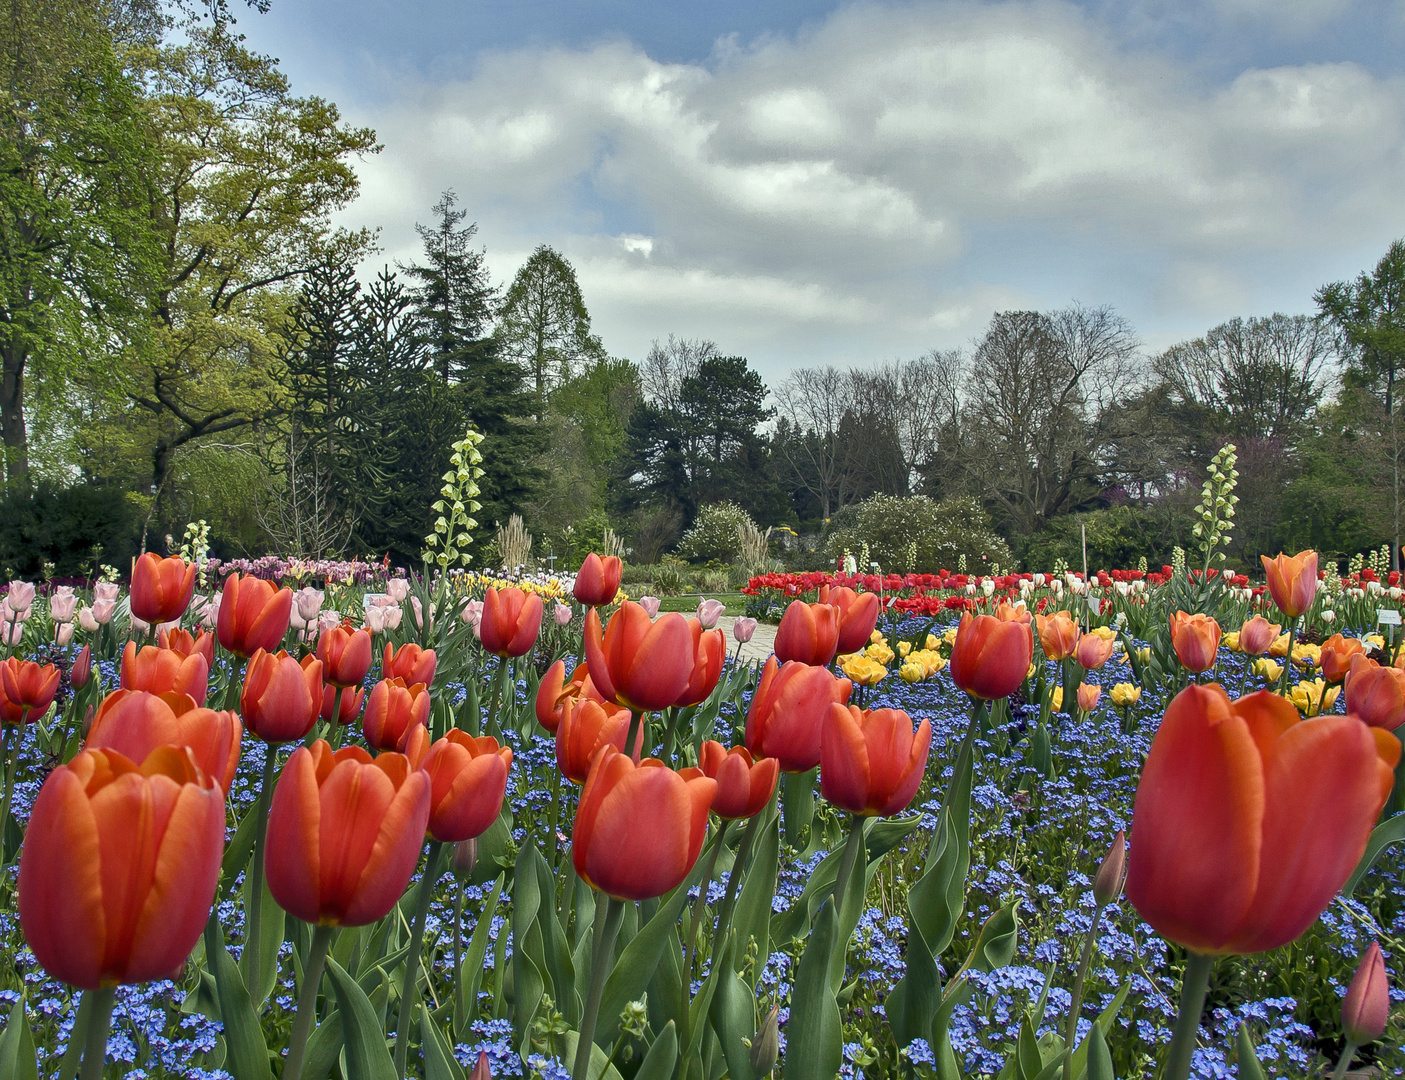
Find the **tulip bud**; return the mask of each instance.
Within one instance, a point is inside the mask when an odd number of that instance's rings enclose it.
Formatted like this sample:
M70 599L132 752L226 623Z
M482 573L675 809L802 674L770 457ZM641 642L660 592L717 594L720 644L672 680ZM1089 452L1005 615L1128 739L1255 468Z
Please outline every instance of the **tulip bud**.
M1094 879L1093 889L1096 902L1099 907L1106 906L1116 900L1122 892L1126 861L1125 832L1119 829L1112 844L1100 865Z
M485 1051L480 1051L478 1059L469 1077L469 1080L493 1080L488 1057Z
M95 716L95 710L93 706L89 706L86 711L82 725L82 736L85 741L91 730Z
M453 845L450 861L450 868L455 875L465 877L471 874L476 864L478 853L478 839L474 837L459 842Z
M294 604L300 617L304 623L312 623L316 621L324 601L324 592L309 587L305 587L294 594Z
M1390 1007L1388 980L1380 947L1374 940L1363 955L1343 1000L1342 1020L1345 1037L1349 1043L1359 1046L1379 1040L1385 1031Z
M76 690L84 688L90 680L92 667L91 648L86 644L78 653L71 668L70 677L71 686Z
M750 1061L753 1073L757 1077L769 1075L774 1069L779 1057L778 1006L774 1005L759 1029L750 1049Z

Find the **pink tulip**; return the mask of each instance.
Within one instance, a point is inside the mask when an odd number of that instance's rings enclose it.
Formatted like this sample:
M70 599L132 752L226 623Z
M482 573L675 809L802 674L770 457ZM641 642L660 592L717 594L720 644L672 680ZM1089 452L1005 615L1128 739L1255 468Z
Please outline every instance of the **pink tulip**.
M417 628L423 628L423 612L421 603L418 597L411 597L410 599ZM432 623L436 614L436 605L431 603L429 606L429 619Z
M294 594L292 622L295 628L303 629L309 624L315 624L324 601L324 592L305 586Z
M120 597L120 588L118 584L111 582L97 582L94 587L94 595L95 599L100 601L104 600L116 603Z
M317 626L319 630L325 630L335 628L341 624L341 617L339 612L333 609L328 609L320 612L317 617Z
M714 629L718 620L725 610L725 603L715 599L705 599L698 604L697 613L699 621L704 630Z
M366 628L373 634L379 634L385 631L386 615L387 609L373 606L365 609L365 620Z
M55 623L67 623L72 621L75 616L78 604L78 599L71 586L61 586L49 598L51 617Z
M480 623L484 604L479 600L468 600L460 613L463 621L473 627L476 632ZM418 614L418 606L416 602L416 611Z
M9 647L16 647L20 645L22 640L24 631L23 624L19 622L9 622L0 623L0 642Z
M71 643L74 635L74 626L72 622L63 622L56 625L56 643L61 646L66 646Z
M115 612L116 601L103 598L95 600L91 610L93 617L98 624L105 625L110 622Z
M389 580L386 585L386 592L396 604L403 603L408 596L410 585L407 579L402 577L397 577Z
M91 633L98 630L99 624L94 615L93 609L85 605L78 611L78 622L81 628L86 632Z
M10 582L8 592L5 599L5 605L13 612L27 611L31 607L36 595L36 588L33 584L23 581L15 580Z
M396 630L400 624L403 614L403 609L398 606L391 606L383 609L385 612L385 625L388 630Z
M213 631L217 628L220 608L222 603L223 596L222 592L215 594L205 608L201 617L201 624L207 629Z
M554 611L554 618L556 625L564 627L568 625L571 621L573 614L572 610L569 605L563 604L558 602L555 606Z
M648 616L651 620L657 617L660 605L659 598L652 596L641 596L638 602Z
M751 640L758 624L756 619L742 616L735 619L732 630L735 640L739 643L746 643Z

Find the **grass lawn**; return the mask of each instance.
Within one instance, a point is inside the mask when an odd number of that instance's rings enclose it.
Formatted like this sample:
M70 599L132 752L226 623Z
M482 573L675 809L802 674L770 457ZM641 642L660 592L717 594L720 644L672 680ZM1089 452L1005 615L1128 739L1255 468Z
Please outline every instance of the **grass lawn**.
M725 614L731 616L744 616L747 597L737 591L712 595L695 593L661 598L660 611L669 612L695 613L698 605L704 597L720 600L726 604Z

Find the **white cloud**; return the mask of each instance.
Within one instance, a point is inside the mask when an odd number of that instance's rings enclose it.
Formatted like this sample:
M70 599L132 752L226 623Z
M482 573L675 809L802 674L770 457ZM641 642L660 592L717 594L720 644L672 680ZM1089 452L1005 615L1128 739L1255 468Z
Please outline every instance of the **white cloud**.
M580 49L533 49L481 56L471 79L431 86L406 86L396 102L371 117L387 150L362 170L365 192L347 220L383 224L392 255L414 256L413 223L449 185L481 223L492 266L504 278L537 242L552 243L576 260L587 298L608 347L630 356L668 332L701 333L774 366L829 356L862 359L960 341L978 330L996 305L1111 301L1136 318L1185 323L1188 333L1255 303L1285 306L1267 287L1283 263L1390 239L1405 229L1398 184L1405 158L1405 84L1345 62L1245 71L1225 86L1206 86L1190 70L1153 55L1127 53L1077 8L1042 4L850 6L796 36L743 47L724 41L708 64L661 64L625 42ZM1163 269L1125 275L1129 262Z

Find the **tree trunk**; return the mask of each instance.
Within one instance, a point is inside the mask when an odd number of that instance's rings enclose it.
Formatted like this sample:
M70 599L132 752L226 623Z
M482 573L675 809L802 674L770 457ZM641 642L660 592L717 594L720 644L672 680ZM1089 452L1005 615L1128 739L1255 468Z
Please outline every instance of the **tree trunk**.
M24 375L27 353L17 336L13 336L0 350L0 441L3 441L6 491L13 493L28 490L30 482L28 460L27 432L24 414Z

